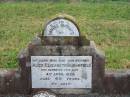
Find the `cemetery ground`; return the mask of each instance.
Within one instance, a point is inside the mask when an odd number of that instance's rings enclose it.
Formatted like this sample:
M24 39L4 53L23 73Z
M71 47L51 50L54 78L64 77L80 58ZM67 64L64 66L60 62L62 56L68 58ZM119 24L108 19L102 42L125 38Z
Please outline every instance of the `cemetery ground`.
M110 69L130 68L130 2L114 2L92 3L86 3L84 2L71 4L63 3L49 3L41 2L37 3L29 2L9 2L7 3L0 3L0 67L3 68L16 68L18 65L17 60L17 56L19 52L21 49L26 47L28 42L32 40L35 35L37 33L42 31L43 25L46 21L47 20L56 14L61 13L63 13L71 15L76 18L77 21L80 29L88 39L93 40L94 40L96 44L101 50L105 52L106 58L106 67Z

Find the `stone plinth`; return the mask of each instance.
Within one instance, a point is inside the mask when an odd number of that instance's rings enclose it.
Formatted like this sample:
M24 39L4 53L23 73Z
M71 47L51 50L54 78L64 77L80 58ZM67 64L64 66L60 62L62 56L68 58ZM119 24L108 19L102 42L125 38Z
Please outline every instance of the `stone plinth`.
M82 43L82 46L72 45L52 45L54 46L48 45L44 45L44 47L41 39L37 37L29 45L27 51L28 51L27 54L29 54L24 57L26 58L20 58L21 70L24 74L23 77L26 79L28 79L28 88L29 88L34 91L45 90L49 90L57 94L87 94L89 92L100 92L104 91L103 88L104 70L105 59L104 54L103 54L98 50L97 50L93 41L90 41L88 45ZM31 64L30 60L31 56L92 56L92 89L32 89L31 86L31 72L30 67L31 69ZM24 55L24 51L22 55L23 57ZM89 41L87 40L86 40L87 42Z

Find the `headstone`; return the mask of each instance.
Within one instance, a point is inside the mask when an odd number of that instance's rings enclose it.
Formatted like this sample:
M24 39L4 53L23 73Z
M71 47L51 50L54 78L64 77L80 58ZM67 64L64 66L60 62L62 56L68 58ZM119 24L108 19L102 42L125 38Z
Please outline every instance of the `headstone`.
M20 55L20 59L22 78L27 80L23 83L27 85L25 89L29 92L31 91L35 93L35 92L42 91L50 91L56 94L87 94L96 91L103 91L104 66L105 61L104 54L99 51L96 47L93 41L86 39L86 37L82 36L82 34L79 29L78 25L73 18L71 18L65 15L61 15L54 18L52 19L45 24L42 34L38 36L29 44L27 49L23 51Z

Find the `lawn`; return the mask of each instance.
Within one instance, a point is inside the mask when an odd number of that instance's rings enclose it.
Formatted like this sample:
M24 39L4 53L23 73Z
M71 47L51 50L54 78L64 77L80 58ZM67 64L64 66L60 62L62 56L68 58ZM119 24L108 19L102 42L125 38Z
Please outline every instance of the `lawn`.
M26 47L29 41L31 41L33 38L37 33L42 31L44 23L50 18L55 15L59 13L63 13L71 15L76 18L78 24L82 33L86 33L85 34L89 40L94 40L98 48L105 52L106 58L106 68L111 69L130 68L130 2L114 2L92 3L88 3L86 2L69 4L65 3L50 3L40 2L36 3L30 2L11 2L9 3L0 3L0 67L3 68L16 68L18 65L17 60L17 56L20 50Z

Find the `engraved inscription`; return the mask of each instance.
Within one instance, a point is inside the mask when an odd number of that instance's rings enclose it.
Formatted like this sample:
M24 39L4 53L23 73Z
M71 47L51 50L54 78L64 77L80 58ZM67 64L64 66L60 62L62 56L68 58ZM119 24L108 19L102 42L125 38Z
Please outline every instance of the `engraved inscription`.
M31 62L32 80L32 88L91 88L92 76L92 56L31 56Z
M74 25L71 21L64 19L57 19L55 20L54 20L48 23L48 24L45 29L44 34L44 36L79 36L79 32L76 26L75 27L75 23Z

